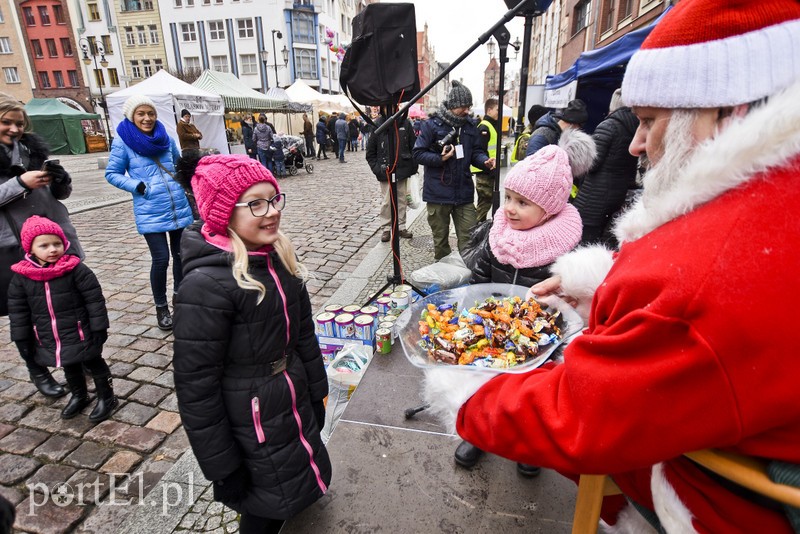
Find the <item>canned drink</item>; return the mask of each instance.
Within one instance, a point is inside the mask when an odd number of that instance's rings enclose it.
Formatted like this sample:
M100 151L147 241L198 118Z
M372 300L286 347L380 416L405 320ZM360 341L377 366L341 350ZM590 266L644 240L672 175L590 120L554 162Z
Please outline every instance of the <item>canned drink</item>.
M392 332L386 329L378 329L376 332L376 352L383 354L390 354L392 345L391 344Z
M373 323L376 328L378 323L379 310L377 306L373 306L365 306L361 308L360 313L364 315L368 315L373 317Z
M332 304L325 306L324 311L336 314L340 313L342 311L343 305L337 304Z
M394 322L384 321L380 323L379 322L378 329L385 329L389 330L392 334L392 341L396 340L396 335L394 327Z
M395 315L400 315L409 305L409 294L406 292L395 292L391 294L391 299L392 301L391 306L392 308L391 313Z
M343 313L335 317L334 321L336 325L336 335L341 338L355 338L354 315L347 313Z
M325 369L332 362L336 354L334 349L321 349L322 356Z
M356 304L352 304L343 307L342 310L343 313L348 313L354 315L360 313L361 307L361 306Z
M389 323L393 324L397 320L397 316L395 315L388 314L388 315L381 317L379 323Z
M391 298L387 296L383 296L376 299L377 307L379 311L379 314L384 315L388 314L391 310Z
M395 286L394 291L397 292L407 292L410 296L413 290L412 286L411 286L407 284L403 284L401 285Z
M336 336L334 324L335 314L331 312L324 312L317 315L316 320L316 333L320 336L327 336L331 337Z
M385 297L389 297L391 294L391 293L395 291L394 289L385 289L381 294L381 296Z
M371 341L374 336L375 326L373 317L369 315L360 315L354 318L355 334L356 339L368 340Z

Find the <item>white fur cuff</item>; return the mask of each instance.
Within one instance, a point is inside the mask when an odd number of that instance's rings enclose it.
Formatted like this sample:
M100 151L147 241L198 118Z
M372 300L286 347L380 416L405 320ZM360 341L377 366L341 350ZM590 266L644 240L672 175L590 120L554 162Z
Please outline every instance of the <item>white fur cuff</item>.
M425 402L431 406L427 409L445 426L447 433L456 434L456 419L460 408L480 387L496 375L490 372L470 371L441 368L425 369L425 375L423 395Z
M551 274L561 276L561 287L564 295L572 297L578 300L577 310L586 325L588 321L588 316L595 291L606 277L613 264L612 251L596 244L596 246L580 247L571 252L560 257L551 268Z

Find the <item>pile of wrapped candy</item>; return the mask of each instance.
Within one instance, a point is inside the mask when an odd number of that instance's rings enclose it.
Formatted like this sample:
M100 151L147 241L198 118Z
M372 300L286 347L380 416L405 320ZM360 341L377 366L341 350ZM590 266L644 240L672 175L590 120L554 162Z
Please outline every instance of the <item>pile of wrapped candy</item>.
M491 297L470 308L465 308L458 312L457 303L440 305L430 304L421 313L419 324L420 344L427 352L429 359L436 362L455 365L470 365L478 367L507 368L521 364L540 353L541 349L561 339L561 312L549 313L534 299L523 300L519 297L496 299Z

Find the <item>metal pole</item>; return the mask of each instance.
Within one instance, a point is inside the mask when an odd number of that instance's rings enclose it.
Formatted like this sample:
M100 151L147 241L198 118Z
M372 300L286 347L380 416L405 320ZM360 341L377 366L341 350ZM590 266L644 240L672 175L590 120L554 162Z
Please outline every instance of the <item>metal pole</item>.
M279 81L278 78L278 68L276 51L275 38L275 33L279 31L277 30L272 30L273 53L274 63L274 67L276 79L276 87L280 87Z
M498 143L496 151L495 167L492 171L493 182L492 213L493 217L500 205L500 161L502 158L503 142L502 144L503 130L503 111L505 91L505 63L508 61L507 56L507 45L500 44L499 48L500 68L499 74L500 78L499 82L498 93L499 106L497 123L498 127L497 139Z
M516 127L515 140L522 134L524 127L524 119L526 115L526 97L528 82L528 73L530 56L531 40L532 32L533 14L526 14L524 26L523 49L522 62L520 78L520 102Z

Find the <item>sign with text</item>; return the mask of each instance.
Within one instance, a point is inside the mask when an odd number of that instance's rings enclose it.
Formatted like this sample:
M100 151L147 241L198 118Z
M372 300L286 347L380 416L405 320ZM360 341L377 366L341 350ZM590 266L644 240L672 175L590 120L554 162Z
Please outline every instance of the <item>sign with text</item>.
M209 114L222 115L224 112L224 102L220 99L213 100L203 96L180 95L173 95L175 111L179 113L181 109L186 109L193 114Z
M577 87L577 79L568 84L558 88L545 90L544 95L544 106L550 108L559 109L567 107L567 104L576 97Z

